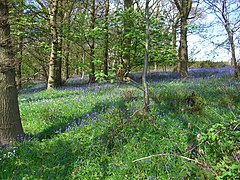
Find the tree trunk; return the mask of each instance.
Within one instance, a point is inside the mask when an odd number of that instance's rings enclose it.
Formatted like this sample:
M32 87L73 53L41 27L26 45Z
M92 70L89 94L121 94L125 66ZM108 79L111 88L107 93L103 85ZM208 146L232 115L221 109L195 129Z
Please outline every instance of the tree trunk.
M225 24L224 22L224 26L227 32L229 44L230 44L231 54L231 64L233 65L234 69L234 77L238 78L236 77L238 77L240 72L239 73L237 62L235 50L235 45L233 35L233 31L231 29L230 24L228 18L223 15L222 14ZM225 6L222 6L226 8L226 4ZM225 9L224 11L226 11Z
M23 130L21 122L20 117L18 102L17 92L15 80L15 66L13 54L11 50L10 29L8 18L9 14L8 7L8 0L2 1L0 3L0 115L0 144L10 144L14 142L17 138L23 135Z
M109 24L108 20L109 12L109 0L105 0L105 32L106 30L105 35L105 45L104 60L104 73L107 77L108 75L108 57L109 41Z
M178 55L179 49L177 51L177 30L179 22L179 18L177 17L174 21L172 25L172 47L174 52L176 56L176 64L173 71L176 72L180 72L180 63Z
M180 74L181 78L187 78L188 76L188 53L187 38L187 34L188 26L187 28L188 23L187 20L190 12L192 8L192 0L174 0L176 6L179 12L180 18L180 24L181 28L180 33L180 44L178 53L179 53L178 55L180 63Z
M133 0L124 0L124 10L128 16L129 17L124 17L124 31L123 48L123 75L126 76L127 76L130 71L130 59L131 51L130 53L131 43L131 37L126 37L131 30L132 26L131 20L131 16L133 9Z
M50 90L55 88L56 86L56 63L57 59L58 41L57 23L57 14L58 0L51 0L49 9L50 19L51 36L52 40L51 47L51 53L49 63L49 67L48 82L47 89Z
M148 67L148 63L149 47L149 37L150 33L149 20L149 0L146 0L145 12L146 30L146 41L145 52L144 67L143 71L142 80L144 92L144 111L147 112L149 111L149 103L150 105L149 98L149 94L148 85L146 79Z
M66 81L69 77L69 59L70 51L69 53L70 49L70 42L67 42L66 47L66 52L64 58L64 66L63 79Z
M64 61L63 78L65 82L69 77L69 63L70 47L71 45L70 40L67 39L65 52L64 55ZM66 28L68 33L68 35L70 35L71 25L71 16L74 6L75 2L72 2L71 3L69 7L69 11L66 15L65 18L67 22L64 24L66 24ZM65 7L70 3L69 1L67 1Z
M58 31L59 29L58 36L58 55L56 63L56 71L55 69L56 77L56 87L58 87L62 86L62 62L63 50L62 46L63 48L63 20L64 16L63 7L63 3L62 1L64 0L59 0L59 9L58 7L59 13L58 12L59 20L59 24Z
M90 50L90 67L89 82L90 83L96 82L95 73L95 66L94 61L95 57L94 57L95 41L95 37L91 37L90 44L89 42ZM93 30L94 30L95 26L95 0L92 0L91 11L91 16L90 29Z
M184 17L182 17L181 19L181 23L180 40L179 58L180 64L180 74L181 78L185 78L188 77L188 56L187 39L187 19Z
M228 32L229 43L230 41L231 54L232 58L231 56L232 63L234 67L234 77L238 78L236 77L238 77L240 72L238 71L237 58L236 60L235 46L233 36L233 34L230 30L226 32Z

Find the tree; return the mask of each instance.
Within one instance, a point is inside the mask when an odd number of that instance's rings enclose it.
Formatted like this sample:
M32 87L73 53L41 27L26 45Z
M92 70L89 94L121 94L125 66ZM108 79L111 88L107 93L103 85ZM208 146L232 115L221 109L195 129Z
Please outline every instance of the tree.
M234 67L234 76L237 77L240 75L239 69L237 63L235 46L234 37L235 33L240 29L240 19L239 12L240 6L236 4L240 2L237 0L204 0L204 1L210 8L212 12L216 15L218 19L224 27L227 33L227 39L229 46L229 47L231 54L231 61Z
M131 51L130 53L131 42L131 38L129 34L133 25L131 18L133 11L133 0L124 0L124 11L125 13L123 25L124 30L123 39L123 63L122 61L123 68L123 72L124 76L128 74L130 71L130 59Z
M65 50L63 47L64 52L63 53L64 60L63 65L63 79L66 80L69 78L69 60L70 52L71 40L69 39L71 28L71 19L75 3L76 0L72 2L72 1L70 2L69 0L67 1L63 1L65 2L64 7L65 16L64 17L63 29L65 30L65 33L63 33L64 38L63 39L65 43ZM63 8L62 6L61 8Z
M108 75L108 61L109 53L108 55L109 43L109 21L108 23L109 19L108 17L109 15L109 0L105 0L105 28L104 26L105 30L105 43L104 58L104 73L107 77Z
M59 0L58 5L60 7L56 8L58 9L58 14L57 14L59 18L57 30L58 31L57 35L58 34L57 55L56 67L55 72L56 74L56 78L55 82L57 87L62 86L62 69L63 45L63 25L64 15L63 4L63 0Z
M2 0L0 3L0 115L0 144L8 144L14 142L19 136L23 135L23 130L20 117L19 110L17 92L15 80L15 69L14 71L15 61L13 55L11 42L10 37L9 13L8 4L8 0Z
M93 34L89 43L90 51L90 70L91 72L89 74L89 83L95 82L96 81L95 72L95 66L94 62L95 58L94 54L95 48L95 38ZM95 25L95 19L96 21L95 12L96 9L95 4L95 0L91 0L91 12L90 29L92 31L94 31Z
M47 88L49 90L55 88L57 84L56 83L56 68L58 45L58 38L57 21L58 1L58 0L52 0L50 1L49 10L50 20L51 38L52 42L51 43L51 53L49 63L49 72Z
M146 39L145 50L144 67L143 71L142 80L144 91L144 111L147 112L149 111L149 93L148 86L146 80L148 65L149 48L149 42L150 36L149 38L150 32L149 15L149 0L146 0L145 9L145 13L146 29Z
M15 54L17 54L18 52L19 56L17 57L16 58L16 64L15 68L16 72L16 84L18 89L20 89L22 86L22 74L21 70L22 68L21 63L22 65L23 54L24 30L21 20L24 16L24 0L20 0L18 4L19 5L18 9L14 9L14 14L18 14L15 17L19 19L15 19L15 26L17 26L16 31L18 32L14 35L16 36L16 40L15 40L17 43L16 47L17 47L14 53ZM12 27L11 28L12 30Z
M163 11L165 15L165 19L167 19L167 22L170 27L171 27L172 41L172 47L175 55L175 59L176 65L173 70L174 71L179 72L180 65L179 61L179 57L177 57L177 40L178 30L180 22L180 19L179 12L173 0L169 0L165 1L162 1L162 7L163 5L162 11Z
M176 6L179 12L180 20L180 39L179 52L180 70L180 74L181 78L186 78L188 75L188 56L187 39L188 21L188 19L190 12L192 8L192 0L174 0Z

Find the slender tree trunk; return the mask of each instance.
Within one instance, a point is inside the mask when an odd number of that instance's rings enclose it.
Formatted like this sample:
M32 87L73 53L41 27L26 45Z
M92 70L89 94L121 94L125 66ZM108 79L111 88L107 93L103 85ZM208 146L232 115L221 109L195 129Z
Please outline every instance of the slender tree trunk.
M129 32L131 31L132 25L131 21L131 16L133 9L133 0L124 0L124 11L128 13L125 14L129 15L129 17L125 17L124 20L124 32L123 49L123 70L124 76L127 76L130 71L131 67L130 66L130 59L131 51L130 53L131 41L132 41L131 37L126 37Z
M144 111L147 112L149 111L149 103L150 105L149 98L149 94L148 85L146 79L148 67L148 63L149 49L149 38L150 34L149 19L149 0L146 0L145 12L146 30L146 41L145 52L144 67L143 71L142 80L144 91Z
M18 102L17 92L15 80L15 67L13 54L11 48L10 31L10 27L8 19L9 15L8 4L8 0L2 0L0 3L0 144L10 144L14 142L17 138L23 135L23 130L21 122L20 117Z
M104 73L107 77L108 73L108 57L109 41L109 24L108 20L109 12L109 0L105 0L105 32L106 30L105 35L105 45L104 60Z
M92 41L88 44L90 44L90 71L91 71L89 75L89 83L92 83L96 81L95 74L95 66L94 62L95 56L94 58L95 41L95 37L92 37L90 41ZM95 0L92 0L91 9L91 16L90 29L93 30L94 30L95 26Z
M71 47L70 39L69 41L66 37L67 42L66 40L66 47L64 55L64 62L63 79L66 81L69 77L69 63L70 49L70 45ZM66 26L67 32L70 33L71 27L71 15L74 7L75 1L70 3L69 11L66 15L65 17L66 21ZM71 2L69 1L65 2L68 4ZM67 34L69 35L71 34Z
M70 42L67 42L66 46L66 50L65 54L64 58L65 56L64 61L64 68L63 79L66 81L69 77L69 59L70 51L69 53L70 49Z
M231 30L229 21L226 16L225 18L223 14L223 18L225 22L224 26L227 32L228 36L228 40L230 45L231 53L231 64L233 64L234 70L234 77L238 77L240 72L239 73L237 62L235 50L235 45L233 35L233 31Z
M179 55L177 48L177 30L179 22L179 18L176 18L172 25L172 47L174 52L176 56L176 66L175 66L173 71L175 72L179 72L180 70L180 63L178 55Z
M240 72L239 71L238 69L236 55L235 50L235 46L233 38L233 33L230 31L228 31L228 35L231 49L231 57L232 55L231 59L234 67L234 76L237 77L238 77Z
M40 61L40 63L39 63L41 67L40 71L41 75L41 76L47 84L48 80L48 77L47 64L45 61Z
M49 67L48 82L47 89L50 90L55 88L56 86L56 72L55 74L56 68L57 55L58 45L58 40L57 23L57 14L58 0L51 0L49 9L50 19L51 36L52 40L51 47L51 53L49 63Z
M59 20L59 27L57 27L58 29L58 55L56 61L56 67L55 71L56 75L56 83L55 81L56 87L58 87L62 86L62 65L63 47L62 49L63 43L63 20L64 16L63 9L63 3L62 1L64 0L59 0L59 4L57 10L58 8L59 14L58 12Z

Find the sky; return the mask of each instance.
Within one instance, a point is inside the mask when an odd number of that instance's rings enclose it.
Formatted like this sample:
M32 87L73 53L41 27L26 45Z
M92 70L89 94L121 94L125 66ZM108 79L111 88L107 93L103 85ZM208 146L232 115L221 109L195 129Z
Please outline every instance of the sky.
M193 34L188 36L188 44L189 56L199 61L204 61L208 60L215 61L230 61L231 56L230 53L230 52L223 48L216 48L212 43L207 40L203 38L198 35ZM222 38L223 42L225 38ZM224 31L223 33L225 33ZM213 40L214 42L214 39Z
M199 52L198 53L194 55L197 60L201 60L202 61L206 60L217 61L229 61L230 63L231 56L231 52L224 48L216 48L216 47L212 42L216 43L220 43L224 42L227 38L226 30L225 29L221 23L216 23L206 29L207 31L203 33L199 33L198 30L194 33L192 34L190 33L188 37L188 44L189 54L191 57L191 51L195 52ZM201 24L209 25L210 24L214 22L218 22L215 20L218 20L216 16L214 14L210 13L209 14L205 14L206 18L203 20L201 20ZM236 39L235 43L236 45L236 58L238 59L240 58L239 45L239 44Z

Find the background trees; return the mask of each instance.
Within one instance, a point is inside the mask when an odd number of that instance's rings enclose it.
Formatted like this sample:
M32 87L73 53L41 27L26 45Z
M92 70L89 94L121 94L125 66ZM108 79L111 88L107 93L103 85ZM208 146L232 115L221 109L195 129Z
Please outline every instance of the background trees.
M12 34L18 38L23 40L23 50L16 56L23 59L21 68L23 77L18 79L26 80L26 77L41 79L48 83L48 87L57 87L61 85L62 79L66 80L70 75L86 73L89 77L89 82L100 81L112 78L115 73L120 81L130 72L141 69L143 66L145 34L144 17L140 15L144 8L144 5L136 9L133 1L119 1L115 2L101 1L58 1L49 1L37 0L36 3L30 4L27 1L23 0L21 7L24 10L21 16L21 21L15 18L11 18L12 24L16 21L20 22L22 33L15 33L21 29L13 24ZM165 15L160 11L161 7L158 2L153 10L155 15L150 17L151 41L153 44L149 54L150 58L149 65L157 67L171 65L175 64L174 56L176 56L176 52L173 52L171 47L171 32L164 20ZM16 6L19 6L18 1L12 11L16 11Z
M111 79L116 75L118 81L122 81L124 77L131 72L136 71L141 71L144 65L145 47L145 20L143 14L145 7L145 1L140 1L136 2L131 0L111 1L105 0L77 1L75 0L59 1L55 11L56 22L55 32L58 34L53 38L50 32L54 29L50 22L50 18L52 18L53 1L38 0L34 3L29 3L29 1L19 0L15 4L11 9L11 14L18 14L18 16L11 16L10 21L13 27L11 32L18 47L16 54L19 60L22 59L19 64L17 73L18 77L23 76L17 80L20 87L20 79L24 82L28 79L41 79L48 83L49 87L54 78L56 88L70 76L81 75L89 75L89 82L104 81ZM188 77L188 41L189 29L191 30L191 24L199 9L203 7L203 3L199 1L158 0L149 2L151 12L149 18L150 32L149 66L148 70L171 69L179 63L178 70L182 78ZM234 30L229 32L236 32L239 26L237 22L238 17L235 16L236 21ZM52 58L54 57L55 64L53 67ZM51 46L54 41L55 46ZM54 66L54 74L52 71Z
M240 17L239 12L240 6L238 5L239 1L233 0L222 0L218 1L214 0L212 1L208 0L204 0L204 1L208 6L208 10L215 15L226 31L228 48L231 54L231 62L234 67L234 77L238 77L240 73L238 68L236 54L236 39L235 34L239 31L240 27Z

